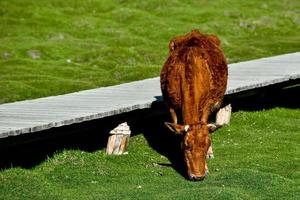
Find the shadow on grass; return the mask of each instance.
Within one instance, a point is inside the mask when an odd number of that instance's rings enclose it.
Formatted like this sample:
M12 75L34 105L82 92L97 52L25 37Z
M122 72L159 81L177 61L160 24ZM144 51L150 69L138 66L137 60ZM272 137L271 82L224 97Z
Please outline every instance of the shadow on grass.
M183 160L183 155L181 149L181 136L175 134L170 132L168 128L163 123L170 121L169 115L163 103L162 102L158 103L154 103L150 112L145 113L144 117L140 117L138 121L132 121L134 122L129 124L134 134L142 133L150 146L152 148L160 154L166 157L171 163L156 163L162 166L171 167L175 169L178 173L185 177L186 173L185 166Z
M171 164L167 163L156 163L165 166L169 166L174 168L182 175L184 169L182 165L180 147L180 138L169 132L164 126L164 121L168 121L168 113L165 111L162 103L155 103L151 109L145 109L134 111L128 113L82 123L78 124L74 124L66 127L53 128L49 130L7 138L0 140L0 170L1 170L13 167L20 167L28 169L35 167L48 158L53 156L56 153L68 149L78 150L92 152L102 149L106 147L109 135L109 131L116 127L119 124L126 121L131 128L132 136L143 133L151 147L161 154L165 156L170 160Z
M85 123L75 124L65 127L53 128L48 130L30 134L20 135L16 137L11 137L0 140L0 168L4 169L5 168L15 167L19 166L25 168L30 168L34 167L53 155L54 153L59 152L65 149L79 149L85 151L91 152L104 147L108 137L108 133L110 129L116 125L118 121L117 117L113 120L109 118L101 120L96 120Z
M78 149L83 151L92 152L105 148L106 146L109 131L116 127L120 123L127 121L132 130L132 136L143 133L151 148L152 148L169 159L170 163L157 163L159 164L172 167L185 178L185 172L180 145L180 136L172 134L164 125L164 121L170 121L170 117L162 102L153 103L152 109L147 109L139 110L123 114L83 123L71 125L67 127L56 128L32 134L21 135L16 137L11 137L0 140L0 169L4 169L14 167L32 168L38 165L49 157L52 157L55 152L59 152L65 149ZM242 94L235 96L227 96L225 102L231 102L234 111L243 110L253 111L256 110L269 109L275 107L296 108L300 108L300 103L299 99L300 91L300 84L299 86L283 89L272 89L268 88L250 95L249 94Z

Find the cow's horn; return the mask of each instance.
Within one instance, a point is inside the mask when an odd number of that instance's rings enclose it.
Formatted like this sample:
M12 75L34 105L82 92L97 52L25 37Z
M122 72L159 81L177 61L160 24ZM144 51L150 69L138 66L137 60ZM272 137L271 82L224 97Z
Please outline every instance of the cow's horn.
M211 133L218 129L219 127L217 125L213 124L207 124L207 126L209 130L210 134Z

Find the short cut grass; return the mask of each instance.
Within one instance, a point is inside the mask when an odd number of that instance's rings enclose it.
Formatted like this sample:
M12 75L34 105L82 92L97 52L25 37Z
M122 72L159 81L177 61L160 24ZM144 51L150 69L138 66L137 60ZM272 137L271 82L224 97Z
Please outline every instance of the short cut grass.
M213 135L214 153L216 157L208 163L210 172L207 178L201 182L192 182L187 180L175 170L171 166L168 158L159 153L149 146L147 139L142 134L131 138L129 146L128 155L118 156L106 156L104 149L91 153L78 150L65 150L56 154L41 164L31 169L13 168L0 171L0 199L129 199L257 199L298 199L300 194L299 189L300 179L299 172L300 110L294 109L275 108L267 111L246 112L242 111L233 114L230 126L221 128ZM151 133L155 135L163 133Z
M298 51L300 47L300 19L298 11L300 7L300 2L296 0L271 1L240 1L218 0L214 1L200 0L188 0L184 1L172 0L151 0L147 1L129 0L91 0L87 1L73 0L36 0L1 0L0 5L0 103L10 102L66 93L116 84L158 76L168 53L168 42L173 36L185 34L193 29L198 29L205 33L217 35L220 39L226 56L230 63L257 58Z

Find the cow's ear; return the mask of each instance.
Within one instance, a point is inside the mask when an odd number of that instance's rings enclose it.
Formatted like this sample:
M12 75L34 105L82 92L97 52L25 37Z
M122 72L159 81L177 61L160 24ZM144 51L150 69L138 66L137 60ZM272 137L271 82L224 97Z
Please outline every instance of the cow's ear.
M207 125L209 132L209 133L213 133L214 132L218 129L222 127L219 125L211 124L207 124Z
M213 35L208 35L208 39L218 46L220 46L221 42L217 36Z
M173 132L177 134L181 134L180 135L187 133L189 129L189 125L182 125L166 122L165 121L165 125Z

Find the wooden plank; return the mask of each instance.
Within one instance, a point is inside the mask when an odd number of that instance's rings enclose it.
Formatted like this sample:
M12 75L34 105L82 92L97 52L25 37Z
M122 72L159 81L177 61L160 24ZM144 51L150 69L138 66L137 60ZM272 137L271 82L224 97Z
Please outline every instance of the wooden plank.
M161 95L159 77L119 85L88 90L62 95L5 104L0 105L0 138L44 130L54 127L64 126L123 113L138 109L150 108L152 103L161 99ZM229 65L229 79L226 94L233 94L239 92L262 87L278 83L286 82L300 79L300 52L289 54L237 63Z

